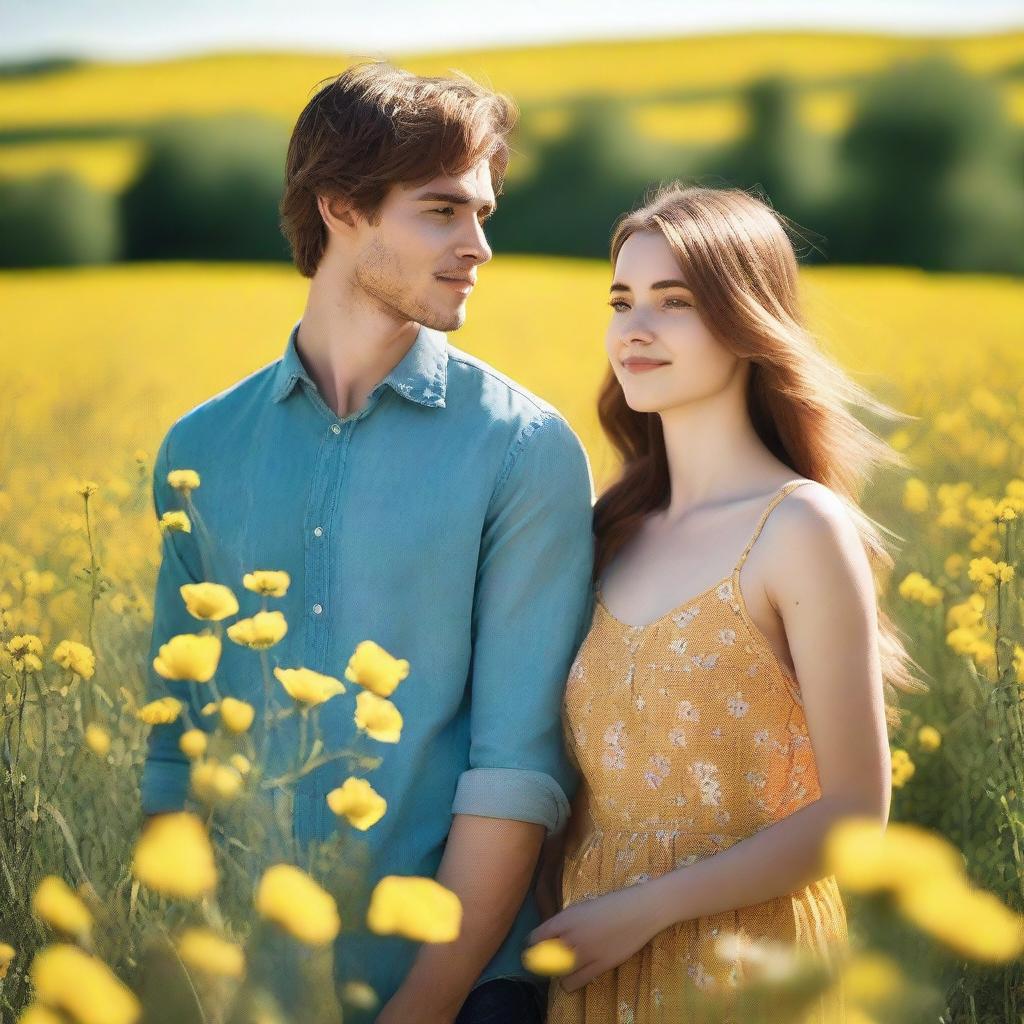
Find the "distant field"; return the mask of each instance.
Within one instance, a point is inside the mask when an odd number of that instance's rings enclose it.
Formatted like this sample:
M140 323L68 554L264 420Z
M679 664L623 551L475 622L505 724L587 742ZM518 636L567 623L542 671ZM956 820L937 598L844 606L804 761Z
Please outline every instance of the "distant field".
M645 136L679 142L715 143L734 137L743 129L744 113L736 91L759 76L778 73L793 79L801 89L799 113L812 130L828 134L841 130L850 118L855 80L897 61L942 52L970 71L999 79L1009 117L1024 126L1024 33L946 39L891 37L877 34L758 33L456 52L425 56L392 56L397 63L417 73L443 76L455 68L513 96L523 109L523 125L535 134L558 134L569 100L585 95L612 95L632 101L636 125ZM141 151L134 137L140 127L155 119L176 114L197 116L232 111L253 111L279 118L290 126L319 81L336 74L360 54L227 54L133 64L98 63L49 74L0 79L0 175L22 175L65 166L101 187L119 189L134 173Z

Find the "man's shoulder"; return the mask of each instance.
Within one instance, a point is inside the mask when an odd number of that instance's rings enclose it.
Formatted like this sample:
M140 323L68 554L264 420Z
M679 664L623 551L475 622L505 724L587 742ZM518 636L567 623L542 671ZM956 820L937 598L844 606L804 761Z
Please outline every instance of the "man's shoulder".
M281 357L279 357L190 408L173 420L165 432L164 445L172 441L177 452L184 454L181 449L190 449L197 445L205 447L212 441L222 441L229 430L236 429L247 431L249 417L257 415L264 404L269 401Z

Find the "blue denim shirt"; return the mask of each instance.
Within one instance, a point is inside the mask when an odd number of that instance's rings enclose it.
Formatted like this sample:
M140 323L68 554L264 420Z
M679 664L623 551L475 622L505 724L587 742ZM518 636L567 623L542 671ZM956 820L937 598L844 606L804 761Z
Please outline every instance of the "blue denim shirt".
M339 418L325 402L296 352L297 321L281 357L184 414L166 432L154 463L155 513L185 507L166 479L169 469L196 469L202 482L191 498L210 538L199 547L200 533L167 532L157 581L147 679L150 700L168 693L188 701L194 722L210 727L196 703L211 699L202 685L166 681L151 666L160 645L176 634L199 632L206 624L188 614L179 591L181 584L206 580L228 585L240 601L239 619L261 610L263 598L241 586L243 574L258 569L287 570L292 580L284 598L267 600L288 620L287 635L267 651L271 666L304 667L340 678L357 643L368 638L411 664L410 673L391 697L405 719L399 743L389 745L358 734L353 718L356 684L320 707L327 750L353 745L384 762L364 776L387 801L387 814L366 832L352 832L367 844L372 874L436 875L454 813L540 822L550 833L564 826L579 779L563 747L560 714L565 677L594 613L591 583L593 478L583 445L555 408L479 359L449 345L445 334L422 326L410 350L356 413ZM396 936L346 935L344 927L337 946L339 973L370 983L384 1002L391 997L410 967L419 946ZM142 782L143 811L182 809L188 792L188 764L179 748L182 721L152 728ZM350 774L344 761L334 761L305 776L298 788L293 824L297 839L324 838L349 824L331 813L324 797ZM225 638L216 680L221 692L254 703L258 730L264 699L259 654ZM500 976L532 977L520 963L526 935L541 921L531 891L505 941L476 983ZM274 701L291 702L275 681Z

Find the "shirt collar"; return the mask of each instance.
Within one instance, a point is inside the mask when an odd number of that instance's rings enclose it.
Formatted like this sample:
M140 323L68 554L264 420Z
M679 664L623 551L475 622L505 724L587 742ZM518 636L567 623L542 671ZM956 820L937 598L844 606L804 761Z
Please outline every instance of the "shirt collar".
M448 353L446 335L442 332L420 325L414 342L403 358L383 380L374 388L372 394L387 385L403 398L428 407L445 407ZM301 319L291 328L285 351L277 367L272 400L279 403L290 394L298 380L303 379L312 389L316 386L298 355L296 341Z

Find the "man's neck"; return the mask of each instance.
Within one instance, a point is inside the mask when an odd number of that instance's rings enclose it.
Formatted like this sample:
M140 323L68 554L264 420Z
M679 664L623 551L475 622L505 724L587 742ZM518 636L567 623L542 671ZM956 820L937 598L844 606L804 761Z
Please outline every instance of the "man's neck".
M402 360L416 339L421 326L414 321L401 321L365 306L316 297L311 289L296 338L296 347L301 360L315 383L323 399L340 418L354 414L364 407L368 395Z

